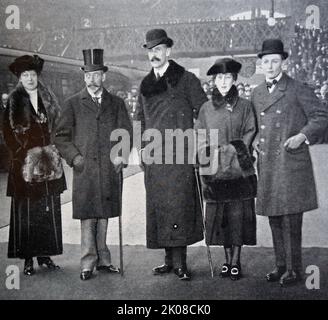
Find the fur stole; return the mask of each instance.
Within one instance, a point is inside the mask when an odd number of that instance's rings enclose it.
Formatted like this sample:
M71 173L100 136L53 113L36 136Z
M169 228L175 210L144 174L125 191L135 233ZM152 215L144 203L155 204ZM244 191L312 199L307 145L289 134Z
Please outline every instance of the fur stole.
M174 61L169 59L169 67L161 78L157 81L153 68L151 71L143 80L140 87L140 91L142 95L148 98L162 93L166 91L168 87L168 83L172 87L176 87L184 73L185 69Z
M17 134L23 133L30 128L33 114L30 105L29 95L28 94L21 83L19 82L16 87L11 93L8 100L9 118L9 124L12 130ZM38 94L42 101L47 114L48 121L49 125L49 130L50 134L53 133L57 122L60 116L61 110L57 99L53 92L48 88L40 81L38 83Z
M218 89L216 87L213 91L212 96L212 101L213 105L215 108L219 108L228 104L232 107L233 107L237 104L239 97L237 88L233 85L230 89L226 96L222 96Z

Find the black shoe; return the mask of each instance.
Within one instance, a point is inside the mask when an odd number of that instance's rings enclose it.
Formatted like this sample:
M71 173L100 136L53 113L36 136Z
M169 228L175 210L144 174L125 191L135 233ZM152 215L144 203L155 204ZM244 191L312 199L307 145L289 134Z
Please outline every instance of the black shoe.
M230 276L231 266L230 264L226 263L224 263L221 268L221 271L219 275L223 278L229 277Z
M109 273L120 273L120 268L115 267L112 265L108 265L110 266L97 266L96 269L98 271L107 271Z
M92 271L88 270L84 271L82 271L80 275L80 279L84 281L87 280L89 280L90 279L92 275Z
M60 267L54 263L52 259L49 257L37 257L37 261L39 266L45 265L47 268L55 270L56 269L60 269Z
M302 280L302 276L300 272L296 272L292 270L288 270L282 275L279 281L280 286L284 287L286 286L293 285L301 281Z
M31 258L27 258L29 259L25 259L24 268L24 272L23 270L24 275L26 275L30 276L36 273L35 272L33 265L33 259Z
M177 275L180 280L185 281L190 281L191 279L191 275L189 271L185 268L176 268L175 270L174 268L174 273Z
M163 264L165 265L158 266L152 269L153 274L156 275L162 275L160 274L170 273L173 268L173 267L166 264Z
M275 282L279 281L281 277L286 271L286 267L276 267L274 270L266 275L266 280L269 282Z
M230 271L230 279L234 281L239 280L242 276L241 265L239 264L235 264L237 265L232 265Z

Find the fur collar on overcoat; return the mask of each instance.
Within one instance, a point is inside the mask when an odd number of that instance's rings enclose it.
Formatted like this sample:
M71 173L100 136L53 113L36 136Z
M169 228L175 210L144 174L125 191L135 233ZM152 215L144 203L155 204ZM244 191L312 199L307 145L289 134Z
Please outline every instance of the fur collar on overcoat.
M33 116L32 109L31 109L29 96L23 85L19 82L16 87L9 96L7 105L9 109L9 124L12 130L16 133L20 133L25 131L29 129L31 125L31 121ZM60 116L61 109L57 100L54 94L50 89L46 87L39 80L38 85L38 96L42 101L47 114L49 131L52 134L55 128L55 126Z
M214 88L214 89L212 93L212 101L213 105L215 108L219 108L228 104L232 107L234 107L238 101L239 98L238 91L235 85L233 85L230 89L228 93L224 96L221 94L217 88Z
M174 61L169 59L169 67L161 78L157 80L153 68L151 71L143 80L141 84L140 91L142 95L148 98L162 93L166 91L168 87L168 83L172 87L176 87L184 73L185 69Z

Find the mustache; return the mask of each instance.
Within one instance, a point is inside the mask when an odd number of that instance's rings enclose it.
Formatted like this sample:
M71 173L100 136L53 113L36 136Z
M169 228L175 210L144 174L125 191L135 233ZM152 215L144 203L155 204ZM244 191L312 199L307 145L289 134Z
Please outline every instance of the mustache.
M100 86L96 84L90 83L92 84L88 84L87 87L95 87L100 88Z
M156 57L152 57L154 58L151 58L150 62L151 60L151 62L158 61L160 62L160 59Z

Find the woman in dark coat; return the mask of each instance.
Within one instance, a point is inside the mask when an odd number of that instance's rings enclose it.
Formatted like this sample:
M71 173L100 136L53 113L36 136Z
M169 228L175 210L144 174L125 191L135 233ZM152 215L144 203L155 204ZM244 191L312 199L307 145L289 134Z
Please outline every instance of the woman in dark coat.
M11 162L8 180L7 196L12 197L9 235L8 258L16 258L25 259L24 275L33 275L35 271L33 265L33 257L37 257L38 264L53 269L58 268L49 256L62 254L62 240L61 217L60 195L66 188L66 184L59 153L52 143L54 135L55 124L60 114L60 108L55 97L38 79L43 66L44 60L37 56L24 55L16 59L8 68L18 77L19 81L15 89L10 94L4 117L4 137L11 154Z
M254 199L256 195L256 179L250 147L256 132L255 116L250 102L238 96L238 91L234 84L237 79L237 75L241 68L241 64L228 58L218 60L208 71L207 75L213 75L216 87L213 92L211 101L204 103L200 111L198 119L195 125L198 135L200 165L205 154L214 154L211 165L218 164L218 168L215 174L206 173L200 168L204 199L206 203L206 244L211 245L224 245L226 261L222 266L220 274L223 277L229 277L233 280L238 280L241 276L240 254L242 245L256 245L256 221L254 207Z

